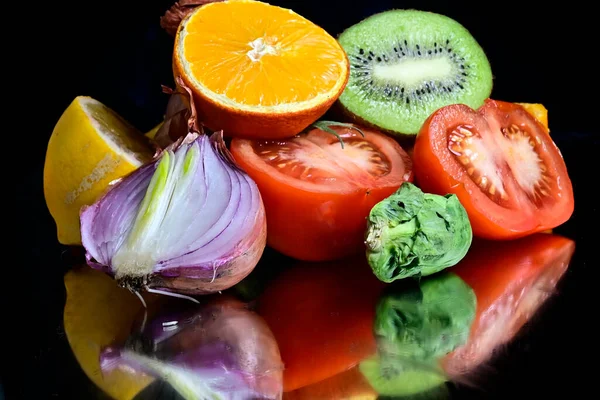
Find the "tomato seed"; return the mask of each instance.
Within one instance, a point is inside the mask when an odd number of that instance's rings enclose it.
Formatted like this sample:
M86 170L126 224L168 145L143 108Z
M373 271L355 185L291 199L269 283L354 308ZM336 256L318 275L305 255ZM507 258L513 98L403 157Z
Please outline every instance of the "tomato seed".
M486 190L489 183L488 178L485 176L481 176L478 183L481 188Z
M473 136L473 132L471 130L467 129L468 127L472 129L474 127L465 125L459 127L458 130L461 134L467 137L471 137Z

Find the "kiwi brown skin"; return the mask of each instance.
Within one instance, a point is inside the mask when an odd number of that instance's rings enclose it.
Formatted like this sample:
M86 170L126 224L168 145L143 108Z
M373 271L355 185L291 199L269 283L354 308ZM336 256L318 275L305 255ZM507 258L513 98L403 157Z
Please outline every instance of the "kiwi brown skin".
M390 99L389 103L404 102L403 95L406 99L406 104L411 103L416 99L418 104L428 104L428 99L423 103L420 99L422 95L436 97L439 92L447 100L431 102L422 117L422 121L413 121L411 129L404 131L397 126L388 129L384 124L372 122L354 112L345 106L341 97L331 106L331 114L340 120L354 123L377 130L394 138L403 146L412 146L424 120L440 108L448 105L462 103L477 109L491 93L493 85L493 77L490 65L485 52L466 28L456 21L442 14L410 8L406 9L395 8L372 15L365 18L337 35L338 41L348 31L370 19L393 13L405 13L404 19L415 18L422 23L415 28L420 30L423 25L423 19L432 18L433 30L441 29L443 36L428 36L427 28L423 28L424 34L423 43L409 39L409 43L404 39L404 45L399 43L411 31L403 31L398 37L391 33L375 33L372 37L379 38L389 36L392 47L384 49L378 44L374 47L369 47L369 41L361 43L362 38L356 42L346 40L346 44L352 47L345 50L354 68L363 68L353 63L352 58L358 56L358 64L367 63L366 57L370 54L373 58L369 57L369 63L381 63L381 57L387 63L394 63L393 50L398 53L398 60L414 57L419 58L422 52L425 57L436 57L432 51L450 60L458 69L450 75L429 82L436 84L430 87L428 82L424 82L418 87L422 91L416 90L412 91L408 85L406 94L401 83L402 91L399 100ZM393 92L389 86L395 83L384 83L387 97ZM394 41L405 47L404 50L394 45ZM406 22L399 22L398 24L407 29ZM360 48L360 55L352 50ZM393 97L399 94L397 86ZM408 117L415 114L409 110ZM440 23L440 17L447 21ZM410 17L408 13L417 13ZM399 54L398 50L402 51L402 58ZM423 91L426 85L428 92ZM370 77L372 86L374 79ZM380 85L380 90L385 89ZM406 57L404 51L408 52ZM419 52L419 43L421 47Z

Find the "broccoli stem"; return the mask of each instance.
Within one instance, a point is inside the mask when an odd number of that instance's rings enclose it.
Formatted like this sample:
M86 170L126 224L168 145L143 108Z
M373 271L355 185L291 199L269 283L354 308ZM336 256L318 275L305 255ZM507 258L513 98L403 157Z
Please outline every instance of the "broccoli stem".
M388 230L387 238L395 241L397 240L401 240L404 238L412 239L418 228L416 218L409 221L401 224L400 224L395 227Z

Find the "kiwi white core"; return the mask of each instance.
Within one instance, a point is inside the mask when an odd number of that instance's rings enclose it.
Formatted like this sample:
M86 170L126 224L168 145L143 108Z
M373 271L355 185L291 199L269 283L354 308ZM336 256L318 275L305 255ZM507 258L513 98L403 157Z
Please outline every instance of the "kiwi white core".
M407 86L419 86L423 82L440 80L452 74L453 70L453 66L447 58L442 57L431 59L407 59L394 64L376 64L373 68L373 74L374 78L380 81L386 82L403 84Z

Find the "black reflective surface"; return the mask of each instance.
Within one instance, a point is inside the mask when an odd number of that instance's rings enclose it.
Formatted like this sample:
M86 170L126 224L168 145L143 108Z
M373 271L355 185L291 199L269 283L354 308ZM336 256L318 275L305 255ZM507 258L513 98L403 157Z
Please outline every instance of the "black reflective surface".
M99 374L100 365L82 365L65 328L67 320L63 318L69 305L64 281L78 276L81 254L56 243L54 224L44 205L41 176L46 143L55 121L74 96L84 94L97 98L117 110L142 130L149 129L160 120L167 99L160 91L160 84L171 84L170 48L173 41L158 27L158 18L171 2L131 2L127 4L104 2L84 11L82 3L43 3L32 15L39 47L50 52L44 59L45 68L36 83L36 92L44 94L44 106L35 115L40 119L35 131L35 142L23 178L17 186L17 196L21 217L17 225L17 241L24 248L18 251L18 261L8 261L6 266L16 277L5 280L4 303L9 316L4 318L5 346L2 357L2 389L6 399L109 399L88 376ZM454 3L382 1L359 2L349 7L349 2L282 1L274 3L290 7L334 33L374 12L393 7L416 7L448 14L469 27L489 55L496 78L494 96L499 99L544 103L549 110L552 135L562 152L575 188L576 209L571 221L555 230L555 234L574 240L576 248L568 268L556 286L546 284L540 294L553 293L528 320L511 341L497 341L498 354L468 379L459 378L434 395L461 399L579 397L594 387L593 370L586 362L593 358L596 336L593 324L597 306L596 229L600 216L595 195L594 163L599 146L591 101L581 100L588 84L574 82L575 77L583 75L577 63L553 63L548 60L556 49L556 40L568 38L570 29L566 24L577 11L562 4L560 10L548 5L543 18L536 9L515 11L513 7L498 7L489 12ZM112 297L98 302L97 291L81 286L83 293L75 303L90 324L97 324L92 333L80 332L79 351L92 352L109 343L124 344L135 330L140 318L137 300L124 295L125 300ZM180 398L181 394L163 380L149 381L134 398L144 399ZM317 392L297 393L298 398L336 398L321 393L344 393L343 386L329 380L331 386L316 388ZM231 293L248 301L264 287L260 278L251 287ZM268 266L284 267L279 257L273 254ZM317 342L341 340L329 331ZM587 43L576 39L570 52L575 53ZM96 336L106 329L109 333L103 344ZM510 329L507 319L497 325L501 331ZM586 26L580 14L574 24ZM118 321L102 320L111 315L118 315ZM373 305L387 295L378 293ZM351 375L348 381L356 383L358 378ZM252 301L249 312L256 312ZM41 57L33 57L39 65Z
M553 301L562 301L563 277L569 270L576 247L575 241L558 234L536 234L520 240L498 243L477 240L464 260L451 269L420 280L407 279L393 284L383 284L374 277L363 257L320 263L297 262L268 250L263 260L246 280L221 294L202 297L200 305L184 300L152 295L144 295L147 308L132 294L116 285L109 277L84 265L75 266L65 274L66 300L63 324L69 346L84 374L113 399L132 399L172 398L194 399L220 395L231 399L302 399L405 398L447 399L468 394L483 396L491 383L505 374L495 366L507 357L513 357L524 349L511 350L516 344L531 346L528 336L548 324Z

